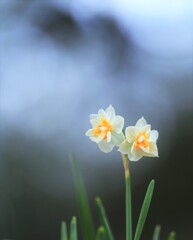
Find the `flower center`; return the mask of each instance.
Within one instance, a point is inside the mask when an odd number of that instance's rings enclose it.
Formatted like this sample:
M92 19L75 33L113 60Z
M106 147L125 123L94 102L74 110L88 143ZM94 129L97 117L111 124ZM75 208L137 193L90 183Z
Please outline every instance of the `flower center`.
M110 122L106 119L105 118L101 118L100 121L99 125L95 128L93 130L93 134L94 136L98 136L102 134L104 135L103 139L107 139L107 135L110 130L111 133L112 129L112 126Z
M150 134L146 132L140 132L135 139L135 146L136 150L138 148L144 147L145 148L149 146L149 140Z

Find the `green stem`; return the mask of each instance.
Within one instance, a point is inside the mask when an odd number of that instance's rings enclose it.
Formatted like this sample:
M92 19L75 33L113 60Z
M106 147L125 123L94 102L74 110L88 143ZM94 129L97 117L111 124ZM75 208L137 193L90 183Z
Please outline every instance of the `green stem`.
M132 240L132 212L131 195L131 183L130 178L129 163L128 156L126 155L122 155L123 163L125 172L125 176L126 192L126 240Z

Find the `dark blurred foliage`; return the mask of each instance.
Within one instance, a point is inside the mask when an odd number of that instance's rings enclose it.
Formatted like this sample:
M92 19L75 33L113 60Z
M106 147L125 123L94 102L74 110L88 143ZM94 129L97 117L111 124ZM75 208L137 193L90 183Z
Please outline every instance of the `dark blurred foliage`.
M49 140L43 140L14 128L9 128L9 123L7 129L2 125L0 135L0 239L7 238L19 240L59 239L60 229L60 223L64 218L68 223L73 215L77 215L74 187L68 156L70 145L74 142L66 132L64 138L69 140L59 152ZM162 236L164 240L171 229L177 230L178 239L189 240L192 236L193 193L192 189L193 175L193 163L192 159L193 153L192 145L193 141L193 111L189 109L179 110L178 105L186 94L184 91L178 98L175 103L176 112L172 135L168 137L168 141L160 140L160 159L145 159L137 163L131 163L132 183L134 227L135 227L144 195L149 182L153 177L156 181L156 188L142 240L147 240L151 238L154 226L158 223L162 225L163 231ZM81 22L68 11L64 11L42 2L19 1L9 14L18 18L27 14L29 22L38 30L38 39L49 38L56 44L74 51L82 47L81 43L88 44L96 40L104 44L104 58L109 62L105 72L115 75L121 75L123 82L129 80L125 77L125 73L138 71L138 64L135 56L141 53L139 59L152 58L136 46L131 36L126 35L116 20L110 17L100 15L94 17L88 22ZM100 195L104 202L116 239L124 239L125 227L124 181L122 165L119 154L99 155L100 163L96 153L87 153L86 149L77 155L85 181L96 223L98 223L94 201L95 196ZM83 109L89 105L89 99L81 100ZM128 97L124 95L123 99L125 103L129 102ZM175 85L171 84L171 92L175 90ZM113 86L112 92L116 90L116 85ZM187 75L184 81L192 76ZM142 74L147 71L142 69ZM147 165L151 166L147 171ZM112 78L112 82L117 78ZM125 108L125 112L130 111ZM104 158L104 163L100 160ZM159 112L160 108L155 110Z
M133 51L135 48L133 41L124 33L117 22L113 18L109 16L99 15L93 17L87 22L80 22L68 11L62 11L57 8L52 7L48 5L46 8L45 4L39 5L32 11L36 11L36 14L32 15L31 22L35 24L41 31L49 37L57 43L55 44L61 44L61 47L75 48L80 46L81 42L85 42L89 45L91 41L96 41L101 45L105 43L105 56L108 60L110 64L107 66L106 71L110 70L112 74L115 74L126 68L130 69L133 67L132 62ZM93 55L91 50L90 54ZM128 55L130 56L128 59Z
M62 46L66 45L69 47L72 45L76 44L76 42L80 42L82 35L81 29L80 28L77 22L69 12L59 11L61 10L43 5L42 6L38 6L36 14L31 20L35 24L41 29L43 33L54 39L59 45L59 42Z

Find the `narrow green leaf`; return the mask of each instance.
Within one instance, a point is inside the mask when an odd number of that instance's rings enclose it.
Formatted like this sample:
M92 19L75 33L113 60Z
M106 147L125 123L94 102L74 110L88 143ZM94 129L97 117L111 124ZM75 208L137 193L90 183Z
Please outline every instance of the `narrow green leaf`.
M68 240L68 237L66 224L63 220L61 224L61 240Z
M99 228L97 232L97 235L96 240L106 240L106 232L104 227L103 226L99 227Z
M126 175L125 184L126 182L126 240L132 240L132 211L131 194L131 186L130 175Z
M171 231L168 237L168 240L176 240L176 234L173 230L172 233Z
M156 181L152 180L149 185L147 190L143 204L141 210L135 234L134 240L139 240L143 229L148 212L150 205L153 193L155 182Z
M160 240L161 226L160 225L156 225L154 231L153 236L153 240Z
M77 230L76 217L73 217L71 221L70 230L70 240L77 240Z
M104 207L100 198L98 196L96 199L96 203L98 208L101 221L101 223L104 227L107 234L107 239L110 240L114 240L114 238L109 224L106 214Z
M84 184L80 171L75 160L75 159L71 153L70 157L72 165L72 167L75 183L77 198L80 215L80 220L83 237L84 240L90 240L95 238L95 234L92 217L91 213L88 199Z

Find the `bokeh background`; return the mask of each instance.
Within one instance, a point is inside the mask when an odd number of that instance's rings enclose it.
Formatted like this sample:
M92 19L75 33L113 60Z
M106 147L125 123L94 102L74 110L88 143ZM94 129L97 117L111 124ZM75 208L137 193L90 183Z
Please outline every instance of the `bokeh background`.
M109 104L113 105L117 113L125 117L125 125L133 125L142 116L160 132L158 144L160 157L158 159L146 158L136 163L131 162L134 228L136 224L143 198L149 181L154 178L156 183L153 200L143 234L142 240L150 240L154 227L158 223L162 225L162 239L166 239L169 230L176 230L179 240L190 240L193 236L192 224L193 206L193 77L193 20L191 0L165 1L141 0L110 0L106 1L68 0L0 0L0 239L31 240L60 239L60 223L64 218L68 223L73 215L78 215L71 167L67 156L71 150L75 153L84 178L96 224L98 225L94 200L95 196L100 195L104 202L116 239L124 240L125 228L124 177L122 163L119 153L115 150L109 154L100 153L98 146L85 137L85 131L90 127L88 114L97 112L99 108L106 108Z

